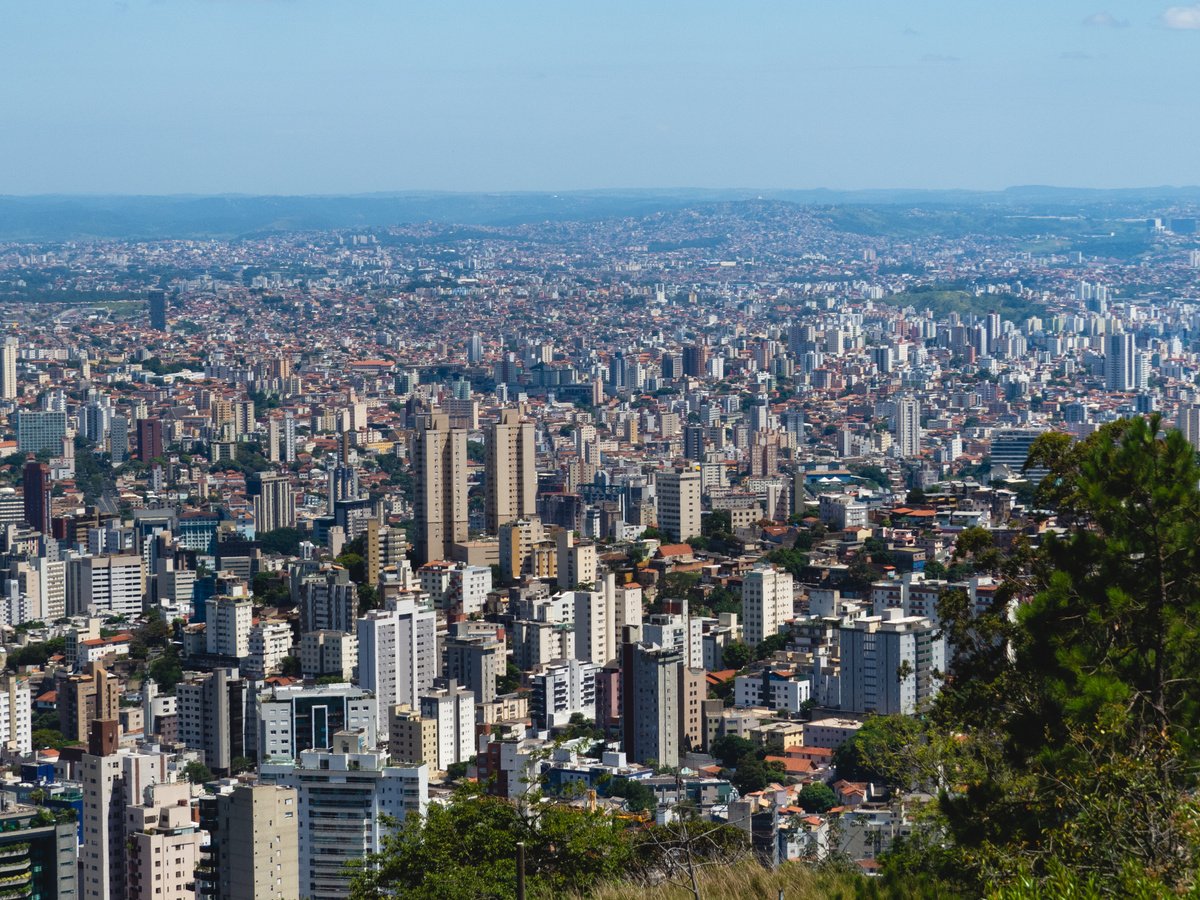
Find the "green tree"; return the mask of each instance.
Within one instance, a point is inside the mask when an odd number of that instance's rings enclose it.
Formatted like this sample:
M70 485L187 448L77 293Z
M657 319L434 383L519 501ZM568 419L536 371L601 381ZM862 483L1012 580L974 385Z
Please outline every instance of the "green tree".
M287 655L281 660L280 667L280 673L285 676L290 677L300 677L302 673L300 658L291 655Z
M711 754L726 767L732 767L736 765L738 760L753 753L756 748L755 743L736 735L724 735L713 742L710 748Z
M833 790L826 784L822 782L812 782L800 790L797 796L798 804L808 813L824 813L837 804L837 797Z
M194 784L203 783L212 780L214 776L213 772L203 763L196 760L192 760L185 765L183 774L188 781Z
M609 796L625 799L628 810L634 812L651 811L657 808L657 798L654 791L638 780L623 778L614 778L608 783L607 792Z
M264 551L270 553L275 553L285 556L295 556L299 554L299 546L305 535L297 528L285 527L256 535L256 539Z
M726 646L722 652L722 665L726 668L739 670L745 667L751 660L751 650L745 643L738 641L733 641Z
M526 844L527 891L532 898L585 894L602 881L618 879L632 855L632 844L618 821L607 815L553 802L516 804L484 793L476 786L463 786L448 804L430 804L425 815L411 814L384 839L382 852L370 855L352 879L352 900L379 900L400 895L413 898L475 897L504 899L516 897L516 842Z

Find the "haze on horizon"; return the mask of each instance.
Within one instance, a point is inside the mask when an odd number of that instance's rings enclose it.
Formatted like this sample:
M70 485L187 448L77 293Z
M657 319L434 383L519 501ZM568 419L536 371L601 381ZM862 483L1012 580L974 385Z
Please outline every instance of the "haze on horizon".
M896 3L883 0L764 2L567 3L461 0L439 4L314 0L73 0L52 4L6 4L0 15L0 194L346 194L408 190L503 191L681 187L997 189L1021 183L1101 188L1200 183L1194 79L1200 59L1200 6L1109 0Z

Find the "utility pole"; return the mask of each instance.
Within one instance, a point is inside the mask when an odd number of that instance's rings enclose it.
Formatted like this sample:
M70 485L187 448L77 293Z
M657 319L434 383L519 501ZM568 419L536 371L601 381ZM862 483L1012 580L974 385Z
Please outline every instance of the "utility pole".
M516 894L516 900L526 900L525 875L525 842L517 842L517 871Z

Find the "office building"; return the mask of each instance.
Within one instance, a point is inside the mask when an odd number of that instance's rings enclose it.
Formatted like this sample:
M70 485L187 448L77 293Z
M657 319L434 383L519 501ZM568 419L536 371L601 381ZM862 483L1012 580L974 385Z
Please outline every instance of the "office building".
M701 533L701 474L698 469L657 472L655 487L656 492L658 528L672 540L682 542Z
M22 900L76 900L79 896L77 848L77 825L73 822L45 822L43 818L44 808L9 803L0 813L0 896Z
M467 442L465 429L451 429L448 414L432 413L419 417L412 449L413 470L415 476L413 558L418 565L434 560L449 560L452 556L452 545L468 540L467 463Z
M376 743L378 718L375 697L367 691L348 684L312 686L296 685L272 688L259 696L258 706L258 757L260 761L294 760L300 752L311 749L326 750L332 748L334 733L344 730L362 731L367 747L374 747Z
M153 289L148 292L148 307L150 327L154 330L164 332L168 331L168 296L165 290Z
M67 567L67 600L68 614L74 615L82 613L122 615L133 618L142 613L145 590L144 563L141 556L130 554L82 557L70 560Z
M531 422L522 422L518 409L501 410L499 421L487 429L485 441L486 460L485 469L486 490L485 505L485 527L489 534L498 534L500 526L513 521L536 515L537 476L534 447L535 425Z
M742 591L742 611L745 642L752 647L780 632L786 623L793 619L793 580L790 574L770 566L752 569L743 576Z
M13 416L18 447L18 452L35 454L42 453L57 454L61 452L67 432L67 417L65 412L45 410L20 410Z
M31 459L25 463L22 476L24 509L24 517L26 524L43 535L50 535L52 515L51 509L52 489L49 466Z
M1137 355L1134 334L1110 334L1105 339L1105 352L1104 369L1106 390L1114 392L1126 392L1133 391L1137 385Z
M161 420L149 418L140 418L137 422L138 450L138 459L148 465L153 461L164 456L163 426Z

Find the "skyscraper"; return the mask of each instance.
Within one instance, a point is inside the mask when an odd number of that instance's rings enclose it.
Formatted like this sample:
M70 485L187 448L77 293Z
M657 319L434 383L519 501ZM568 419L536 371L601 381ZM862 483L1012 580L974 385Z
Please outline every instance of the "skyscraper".
M658 527L673 540L682 541L701 534L701 473L694 469L659 472L656 477L656 496L658 508Z
M23 472L24 516L26 523L43 534L49 535L51 526L51 483L49 466L31 459L26 462Z
M151 328L158 331L168 331L167 317L168 309L168 297L166 291L159 289L149 291L148 298L149 319Z
M537 475L535 461L533 422L520 422L520 413L514 409L501 410L499 421L488 428L486 438L486 529L491 534L498 534L500 526L512 521L536 515Z
M896 402L896 439L897 451L901 457L907 459L919 456L921 443L921 426L920 422L921 408L919 400L912 398L902 398Z
M158 419L142 418L137 421L138 447L138 457L141 462L148 464L153 460L164 455L162 422Z
M15 399L18 394L17 371L17 364L19 352L19 345L16 338L7 337L0 346L0 399Z
M414 561L418 564L450 558L452 545L468 539L467 442L465 430L451 428L448 415L440 412L421 415L418 420L412 455L415 475L414 520Z
M361 687L374 693L378 701L377 722L379 733L387 734L389 712L397 703L416 708L421 694L431 688L437 673L436 617L433 609L423 606L410 596L389 602L387 608L372 610L357 621L358 659L358 682Z
M299 884L298 828L301 815L298 806L298 794L295 788L265 784L240 784L227 793L203 796L200 801L200 827L210 833L210 845L202 851L201 864L197 872L197 896L219 900L288 900L301 896Z
M296 522L295 509L295 500L290 480L286 475L275 473L256 473L247 481L247 490L252 499L257 532L264 533L287 527L294 527Z
M701 737L700 704L705 695L704 671L688 668L682 652L636 641L638 627L627 626L621 646L622 733L623 748L630 762L644 763L653 759L657 765L676 767L689 746L698 746Z
M1106 353L1105 360L1105 381L1107 390L1117 392L1126 392L1134 390L1137 376L1135 342L1135 337L1131 334L1113 334L1106 337L1105 344Z

